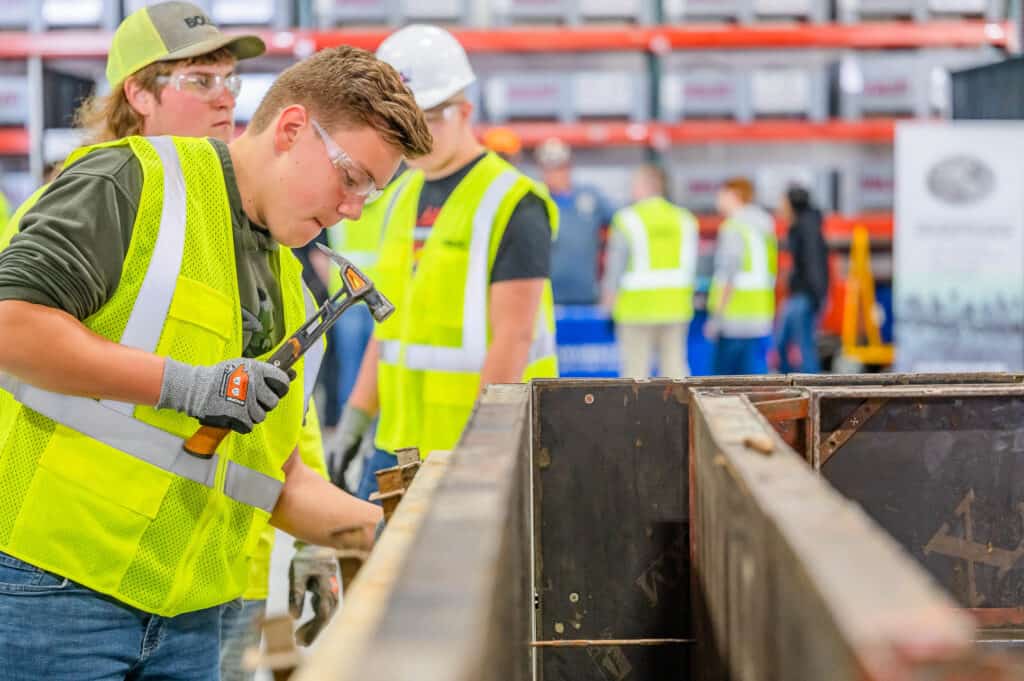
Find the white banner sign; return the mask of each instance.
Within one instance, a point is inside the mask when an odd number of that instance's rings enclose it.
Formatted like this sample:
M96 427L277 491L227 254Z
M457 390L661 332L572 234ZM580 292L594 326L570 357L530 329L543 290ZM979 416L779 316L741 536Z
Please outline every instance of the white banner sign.
M950 123L907 123L898 125L896 140L896 166L894 304L897 371L945 371L1024 370L1024 151L1024 124L996 122Z

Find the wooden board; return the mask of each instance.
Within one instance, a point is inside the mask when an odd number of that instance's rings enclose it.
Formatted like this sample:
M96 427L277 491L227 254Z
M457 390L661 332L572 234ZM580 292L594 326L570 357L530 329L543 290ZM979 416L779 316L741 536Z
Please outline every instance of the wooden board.
M702 596L706 599L709 631L702 633L695 670L699 681L773 681L785 679L828 679L832 681L860 681L864 679L927 678L920 674L952 659L972 660L972 623L879 526L809 469L802 458L786 446L745 396L696 395L691 402L695 553L693 567ZM971 673L956 677L938 673L929 679L991 679ZM770 447L749 446L766 438ZM914 656L894 652L914 650Z

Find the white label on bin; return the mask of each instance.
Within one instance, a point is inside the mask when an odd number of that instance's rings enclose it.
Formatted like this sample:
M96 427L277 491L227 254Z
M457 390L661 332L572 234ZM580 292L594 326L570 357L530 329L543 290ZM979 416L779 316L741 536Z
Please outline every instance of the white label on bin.
M929 0L928 6L931 11L942 12L972 14L980 14L986 11L989 3L988 0Z
M590 72L576 74L574 81L574 100L577 112L582 115L628 115L634 107L637 94L633 84L638 74Z
M755 12L760 15L770 16L775 15L781 15L785 16L796 15L803 15L808 14L811 10L811 0L755 0L754 5Z
M611 17L632 16L636 15L640 9L640 5L639 0L579 0L580 13L584 16Z
M29 22L30 18L31 0L0 0L0 25L5 26L26 26Z
M268 24L273 20L275 8L274 0L214 0L211 15L215 22L227 24Z
M754 111L759 114L794 114L807 112L810 107L811 78L808 70L796 68L776 68L755 71L752 76L752 100Z
M407 0L404 6L405 15L410 18L453 18L458 17L463 13L464 7L464 3L460 0L430 0L430 2L418 2L414 0Z
M18 76L0 75L0 123L7 125L25 125L28 117L28 82L26 77Z
M43 16L45 24L53 26L67 26L96 25L100 23L103 12L103 0L43 0Z

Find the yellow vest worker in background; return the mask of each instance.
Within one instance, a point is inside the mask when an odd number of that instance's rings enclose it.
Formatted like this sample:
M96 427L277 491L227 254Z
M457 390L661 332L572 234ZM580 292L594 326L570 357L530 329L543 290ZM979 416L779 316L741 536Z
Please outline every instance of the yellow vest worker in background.
M775 304L775 281L777 270L777 244L774 219L765 210L753 203L754 191L752 183L744 177L728 179L720 189L717 197L718 209L724 220L720 227L716 247L714 273L707 303L708 319L705 328L705 336L715 344L713 366L716 375L767 374L767 339L772 334Z
M476 80L462 47L448 32L432 26L414 25L392 34L380 46L377 56L394 66L410 87L429 124L435 143L431 154L409 162L409 169L395 180L381 199L386 207L376 215L389 214L375 271L378 288L394 301L399 311L376 329L328 456L333 480L339 477L339 455L360 439L380 406L376 438L377 452L366 466L359 497L376 489L373 471L395 462L389 453L400 447L418 446L424 456L434 449L450 449L456 444L482 387L491 383L508 383L557 374L550 276L550 245L557 228L557 210L544 189L480 144L472 128L472 107L464 91Z
M380 511L340 492L300 460L297 448L311 382L301 361L289 391L289 376L262 361L309 313L299 266L287 247L303 245L340 216L358 217L364 201L393 174L402 156L424 154L430 147L429 131L396 72L361 50L341 48L320 53L284 72L264 98L247 132L229 145L212 138L135 137L79 150L20 222L20 231L0 257L0 329L11 344L0 351L0 472L6 501L0 515L0 663L7 678L110 678L217 679L221 605L242 596L249 582L251 562L267 522L311 543L329 545L338 528L363 524L370 539ZM164 28L148 17L149 40L174 54L192 32L217 32L199 15L189 15ZM185 454L182 442L202 424L233 429L211 459ZM144 58L135 52L110 57L113 73L132 74ZM263 242L263 258L247 255L253 241ZM243 308L266 322L257 334ZM262 300L252 281L273 284Z
M644 164L633 175L632 194L635 203L614 214L602 287L603 306L612 314L622 361L622 376L645 379L651 375L651 356L657 351L659 376L681 378L688 375L686 338L693 311L692 299L698 247L698 224L692 213L673 204L666 199L667 179L661 168Z
M88 144L102 143L136 134L151 136L172 135L215 138L227 143L234 135L234 111L242 80L235 70L237 60L258 56L265 51L262 40L254 36L229 37L221 34L198 6L182 2L166 2L141 9L126 18L115 33L110 52L110 76L118 86L110 94L87 99L75 117ZM222 624L222 681L243 681L254 675L241 669L241 652L257 638L256 622L263 615L269 587L269 570L275 529L268 525L252 558L249 583L242 603L225 608ZM291 572L305 576L319 610L305 633L324 624L329 614L323 606L338 602L332 590L336 561L320 548L308 544L299 549L294 560L302 567ZM198 32L186 31L173 51L156 46L132 74L117 72L120 55L141 53L150 38L146 31L149 25L170 29L181 20L202 16L206 31ZM312 400L298 451L306 463L326 476L321 435ZM242 345L249 346L253 336L264 332L258 309L248 310L243 304L242 313L249 326ZM45 186L21 206L0 240L4 248L18 230L19 218L32 207ZM241 249L259 259L267 253L253 240L251 249ZM257 298L266 296L266 286L254 279Z

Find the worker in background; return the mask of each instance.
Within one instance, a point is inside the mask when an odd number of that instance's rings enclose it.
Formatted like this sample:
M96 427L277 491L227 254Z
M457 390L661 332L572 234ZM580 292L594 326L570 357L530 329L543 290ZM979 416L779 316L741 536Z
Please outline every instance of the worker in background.
M510 164L517 166L522 162L522 142L520 137L513 129L501 126L488 128L482 137L482 143L489 150L495 153Z
M114 34L108 65L118 86L108 94L87 99L76 113L76 123L89 144L105 143L134 134L212 137L228 143L234 135L234 109L241 82L234 71L238 60L258 56L265 51L261 40L253 35L229 38L220 33L211 22L206 32L193 34L194 44L182 43L174 53L189 52L191 56L177 58L173 53L141 65L131 74L117 73L119 56L136 52L136 45L145 38L138 30L148 22L159 27L172 26L183 17L207 17L200 8L189 3L168 2L141 9L129 16ZM275 532L268 524L251 559L250 579L242 602L229 604L223 612L222 655L222 680L229 681L251 678L253 673L242 670L241 653L258 634L256 624L263 617L269 586L270 561ZM300 544L293 560L302 565L313 599L320 604L332 602L336 561L320 547ZM313 401L298 449L303 461L326 478L322 439ZM259 334L262 321L243 307L243 346L250 346L253 334ZM325 624L322 607L304 633ZM16 222L10 225L4 244L19 230ZM19 216L35 204L35 197L19 207ZM266 289L258 285L257 297L267 297ZM62 159L49 181L61 172Z
M577 186L572 180L572 155L569 146L559 139L550 137L536 149L536 159L541 171L541 176L559 210L560 220L558 240L553 244L551 276L555 303L559 305L593 305L599 301L598 274L602 228L611 222L612 211L609 202L595 187Z
M716 247L714 269L707 305L708 320L705 325L705 336L715 344L713 360L714 373L721 375L767 374L767 339L772 333L775 304L775 279L777 271L777 247L773 217L753 202L754 192L752 183L747 178L737 177L726 181L717 194L717 206L723 221L720 227Z
M0 227L2 227L8 223L10 219L10 204L5 194L0 189Z
M781 198L776 212L779 219L789 226L786 244L792 258L792 270L789 278L788 295L782 306L777 325L776 344L780 362L779 371L783 373L794 371L805 373L816 373L821 370L815 335L821 311L827 298L829 285L828 248L822 233L822 213L812 204L808 190L799 186L791 186ZM796 365L791 362L790 353L795 344L801 357Z
M651 357L656 353L660 377L681 378L689 374L686 345L687 333L693 314L693 292L698 250L698 224L692 213L669 202L666 197L667 179L663 169L654 165L642 165L634 172L631 192L634 203L616 212L613 218L602 288L602 304L614 320L623 376L635 378L651 377Z
M376 489L375 470L395 463L395 448L418 446L423 454L455 446L483 386L557 375L553 310L550 283L550 244L557 228L557 210L544 189L482 146L472 131L472 106L464 92L476 79L462 46L447 31L433 26L411 25L386 38L377 54L402 74L425 115L435 143L431 154L408 161L409 170L392 182L382 197L383 211L372 215L387 215L380 254L375 269L379 288L396 303L397 313L375 329L357 381L328 456L334 480L345 462L337 457L362 437L375 414L380 413L374 457L365 466L359 496Z
M309 315L298 263L287 249L306 243L340 216L358 217L364 201L386 182L404 155L415 156L430 150L430 132L396 72L361 50L340 48L319 53L285 71L265 96L247 131L228 145L215 138L132 137L77 150L60 175L21 219L19 233L0 257L0 331L10 343L1 352L0 439L7 444L0 465L6 502L0 517L0 628L0 663L7 678L219 678L221 607L246 592L253 555L267 521L300 539L328 547L339 528L362 526L371 542L380 509L342 493L303 463L296 452L315 358L308 354L289 375L261 360ZM197 44L220 35L203 16L174 14L179 7L157 6L136 26L144 37L131 52L110 54L109 79L116 86L146 62L204 52ZM201 424L232 429L211 460L183 453L183 443ZM193 95L231 82L211 76L193 80ZM263 49L251 41L238 50ZM164 89L163 97L184 104Z

